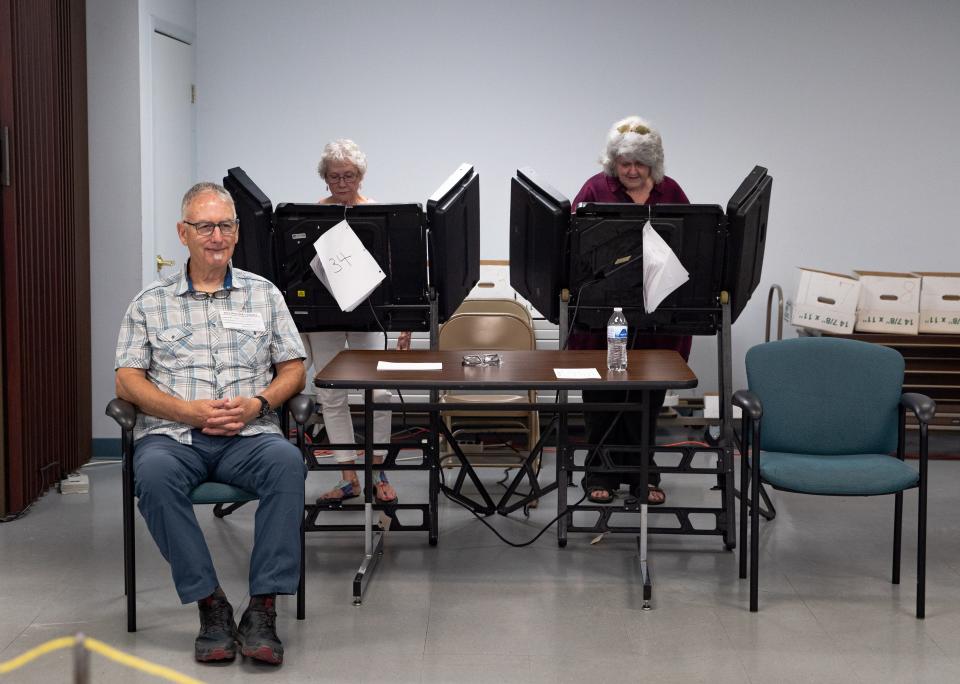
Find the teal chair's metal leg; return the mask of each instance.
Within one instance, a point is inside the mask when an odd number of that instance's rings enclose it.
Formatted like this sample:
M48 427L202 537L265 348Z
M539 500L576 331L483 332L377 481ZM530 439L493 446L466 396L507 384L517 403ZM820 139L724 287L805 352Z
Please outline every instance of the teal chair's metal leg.
M123 505L125 586L127 609L127 632L136 632L136 589L135 568L134 509L133 446L132 431L124 430L122 434L123 450Z
M759 524L760 514L758 505L750 506L751 520L750 543L750 612L758 612L758 571L759 549ZM754 502L759 501L760 474L760 455L759 451L760 439L760 425L755 423L751 441L754 446L751 462L751 497Z
M739 577L744 580L747 576L747 559L748 539L747 535L748 521L748 510L747 499L745 495L740 497L739 545ZM743 448L741 455L740 484L740 491L745 493L749 477L750 457L748 436L753 422L748 418L744 418L744 424L743 429L744 433Z
M248 502L234 502L232 503L217 503L214 508L214 513L215 517L220 518L226 517L239 508Z
M305 520L301 520L300 537L300 576L297 595L297 620L305 620Z
M926 550L927 499L928 477L927 459L928 455L927 450L928 427L927 423L920 423L920 471L918 513L917 573L916 618L925 619L925 572Z
M903 491L895 493L895 510L893 550L892 583L896 585L900 583L901 549L902 527L903 497Z

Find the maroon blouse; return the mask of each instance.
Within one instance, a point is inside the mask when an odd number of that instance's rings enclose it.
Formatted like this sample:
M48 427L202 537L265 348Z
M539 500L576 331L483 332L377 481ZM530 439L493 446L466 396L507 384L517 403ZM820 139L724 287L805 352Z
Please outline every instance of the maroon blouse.
M574 212L581 203L591 202L600 203L634 203L618 178L600 173L587 180L570 206ZM692 340L691 336L652 334L635 335L634 349L666 349L678 351L684 359L688 361ZM690 204L689 200L677 182L667 176L652 188L645 205L668 204ZM603 329L574 328L569 337L568 349L606 349L606 335Z

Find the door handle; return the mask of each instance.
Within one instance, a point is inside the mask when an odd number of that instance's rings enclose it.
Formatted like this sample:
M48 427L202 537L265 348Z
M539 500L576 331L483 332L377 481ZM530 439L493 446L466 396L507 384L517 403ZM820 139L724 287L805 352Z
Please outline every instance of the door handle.
M156 268L158 272L164 267L168 266L172 266L175 264L175 260L172 259L168 260L163 259L161 255L158 254L156 257Z

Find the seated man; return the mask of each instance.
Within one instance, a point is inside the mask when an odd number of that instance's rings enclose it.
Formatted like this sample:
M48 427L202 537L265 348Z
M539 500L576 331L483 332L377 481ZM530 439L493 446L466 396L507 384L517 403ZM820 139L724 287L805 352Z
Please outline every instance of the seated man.
M140 408L134 432L134 474L140 510L164 558L169 562L181 602L199 602L201 629L194 646L197 661L233 660L238 641L243 655L274 664L282 663L283 647L275 632L275 595L297 592L300 569L300 529L303 513L305 466L300 452L282 435L274 409L304 388L304 347L278 288L260 276L231 267L229 261L239 236L234 201L222 186L199 182L184 195L178 235L191 254L183 270L151 284L134 298L122 321L116 353L116 393ZM259 500L249 576L250 602L237 628L231 606L221 588L188 494L206 479L229 484L257 493Z

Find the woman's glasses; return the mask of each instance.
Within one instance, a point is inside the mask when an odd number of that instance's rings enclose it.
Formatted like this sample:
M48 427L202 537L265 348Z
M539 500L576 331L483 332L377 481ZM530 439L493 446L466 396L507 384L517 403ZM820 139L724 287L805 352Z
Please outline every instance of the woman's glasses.
M349 184L351 184L357 180L358 174L352 172L348 172L343 174L339 174L331 173L326 176L326 181L332 185L342 182Z
M501 357L499 353L484 353L482 354L470 354L462 356L462 366L499 366L501 363Z

